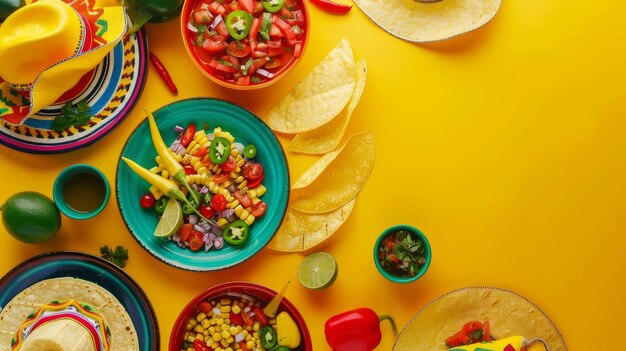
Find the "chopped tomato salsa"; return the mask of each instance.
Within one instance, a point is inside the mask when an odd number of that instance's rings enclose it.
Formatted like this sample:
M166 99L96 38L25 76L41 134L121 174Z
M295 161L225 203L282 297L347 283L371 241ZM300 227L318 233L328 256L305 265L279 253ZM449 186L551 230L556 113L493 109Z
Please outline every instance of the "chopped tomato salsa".
M192 50L206 71L224 81L240 85L250 85L259 84L272 79L283 70L287 68L301 55L307 24L301 3L291 0L197 0L190 13L186 31L186 36Z

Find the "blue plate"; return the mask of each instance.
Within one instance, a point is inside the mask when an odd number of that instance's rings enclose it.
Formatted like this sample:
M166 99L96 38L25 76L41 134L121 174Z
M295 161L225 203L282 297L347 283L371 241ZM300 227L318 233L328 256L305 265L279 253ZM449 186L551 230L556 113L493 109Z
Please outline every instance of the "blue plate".
M160 351L160 343L158 323L153 309L146 295L136 282L127 274L119 268L106 260L85 253L61 251L45 253L27 260L15 267L0 280L0 306L4 306L18 294L30 286L43 280L64 277L70 277L79 278L96 284L106 289L118 299L127 311L131 318L137 333L140 351Z
M152 235L158 223L158 216L154 211L141 208L139 199L148 192L149 184L142 179L123 163L118 162L116 178L116 192L118 203L123 220L136 240L153 256L170 265L190 271L210 271L228 268L245 261L266 246L280 226L286 210L289 194L289 175L284 151L276 137L263 121L248 110L226 101L206 98L198 98L171 103L153 113L166 145L170 145L178 137L174 130L176 125L185 127L192 122L201 129L207 123L210 130L218 126L232 134L237 141L245 145L252 143L257 147L257 156L255 160L263 166L265 177L262 184L268 189L261 199L267 203L267 212L250 226L250 239L243 247L234 247L227 244L220 250L212 249L207 252L179 248L174 242L157 238ZM148 169L156 165L155 158L157 154L152 144L147 120L144 120L131 135L123 149L121 154Z

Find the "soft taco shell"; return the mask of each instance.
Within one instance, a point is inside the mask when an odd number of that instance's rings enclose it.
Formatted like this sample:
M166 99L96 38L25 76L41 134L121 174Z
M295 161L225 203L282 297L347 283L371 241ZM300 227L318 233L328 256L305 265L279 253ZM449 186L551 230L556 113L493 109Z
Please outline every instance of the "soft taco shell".
M344 37L335 48L331 50L323 60L282 98L268 113L263 119L272 130L284 133L291 134L299 133L315 129L328 122L343 110L350 99L354 90L356 79L354 67L355 63L352 49L348 41Z
M139 349L138 341L135 328L129 315L121 303L107 290L97 285L87 281L75 278L55 278L42 281L31 286L14 297L0 312L0 350L11 350L11 341L15 332L28 315L35 312L44 304L56 300L74 299L95 306L103 316L111 332L111 346L110 351L135 351Z
M299 252L308 250L316 246L326 240L339 229L349 216L355 204L356 198L355 198L337 210L331 212L320 214L309 214L288 208L284 219L278 231L270 242L267 247L273 250L285 252Z
M375 156L375 141L372 131L355 134L342 147L323 156L315 163L293 184L291 192L291 208L307 213L323 213L337 210L356 196L365 184L373 168Z
M365 85L367 73L367 68L365 60L363 59L356 63L355 67L356 83L353 94L348 104L340 114L324 125L308 132L297 134L288 147L293 151L308 154L323 154L329 152L337 147L343 137L354 110L360 101Z
M412 0L354 0L367 16L383 29L393 35L407 41L419 43L443 40L477 29L491 20L497 13L503 0L445 0L429 3Z
M409 323L402 331L394 344L393 351L446 351L445 339L459 331L465 323L472 320L489 321L491 330L490 334L497 339L501 339L511 336L522 336L527 340L542 339L547 343L551 351L567 351L567 347L557 328L544 312L531 302L518 294L503 289L484 287L471 287L453 291L438 298L422 309Z

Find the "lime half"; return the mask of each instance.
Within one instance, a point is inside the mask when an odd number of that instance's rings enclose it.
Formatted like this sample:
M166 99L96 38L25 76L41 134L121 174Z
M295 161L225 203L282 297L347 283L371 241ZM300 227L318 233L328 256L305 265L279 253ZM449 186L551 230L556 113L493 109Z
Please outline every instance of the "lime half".
M167 238L173 235L179 228L182 225L183 217L182 207L178 201L172 198L170 198L165 208L162 216L154 232L154 236L161 238Z
M305 287L311 289L322 289L331 285L336 278L338 271L338 267L334 258L329 254L325 252L317 252L306 257L300 264L298 272L298 277L301 284Z

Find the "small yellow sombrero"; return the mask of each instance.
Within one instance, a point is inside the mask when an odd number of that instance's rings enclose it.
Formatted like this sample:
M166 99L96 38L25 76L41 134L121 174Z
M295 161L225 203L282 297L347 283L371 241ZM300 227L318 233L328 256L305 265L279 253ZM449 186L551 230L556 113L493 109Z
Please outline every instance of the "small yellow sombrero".
M76 85L82 76L97 66L122 38L128 28L128 21L123 7L114 0L29 0L27 5L11 14L0 27L0 117L13 124L19 124L43 108L51 105L64 93Z

